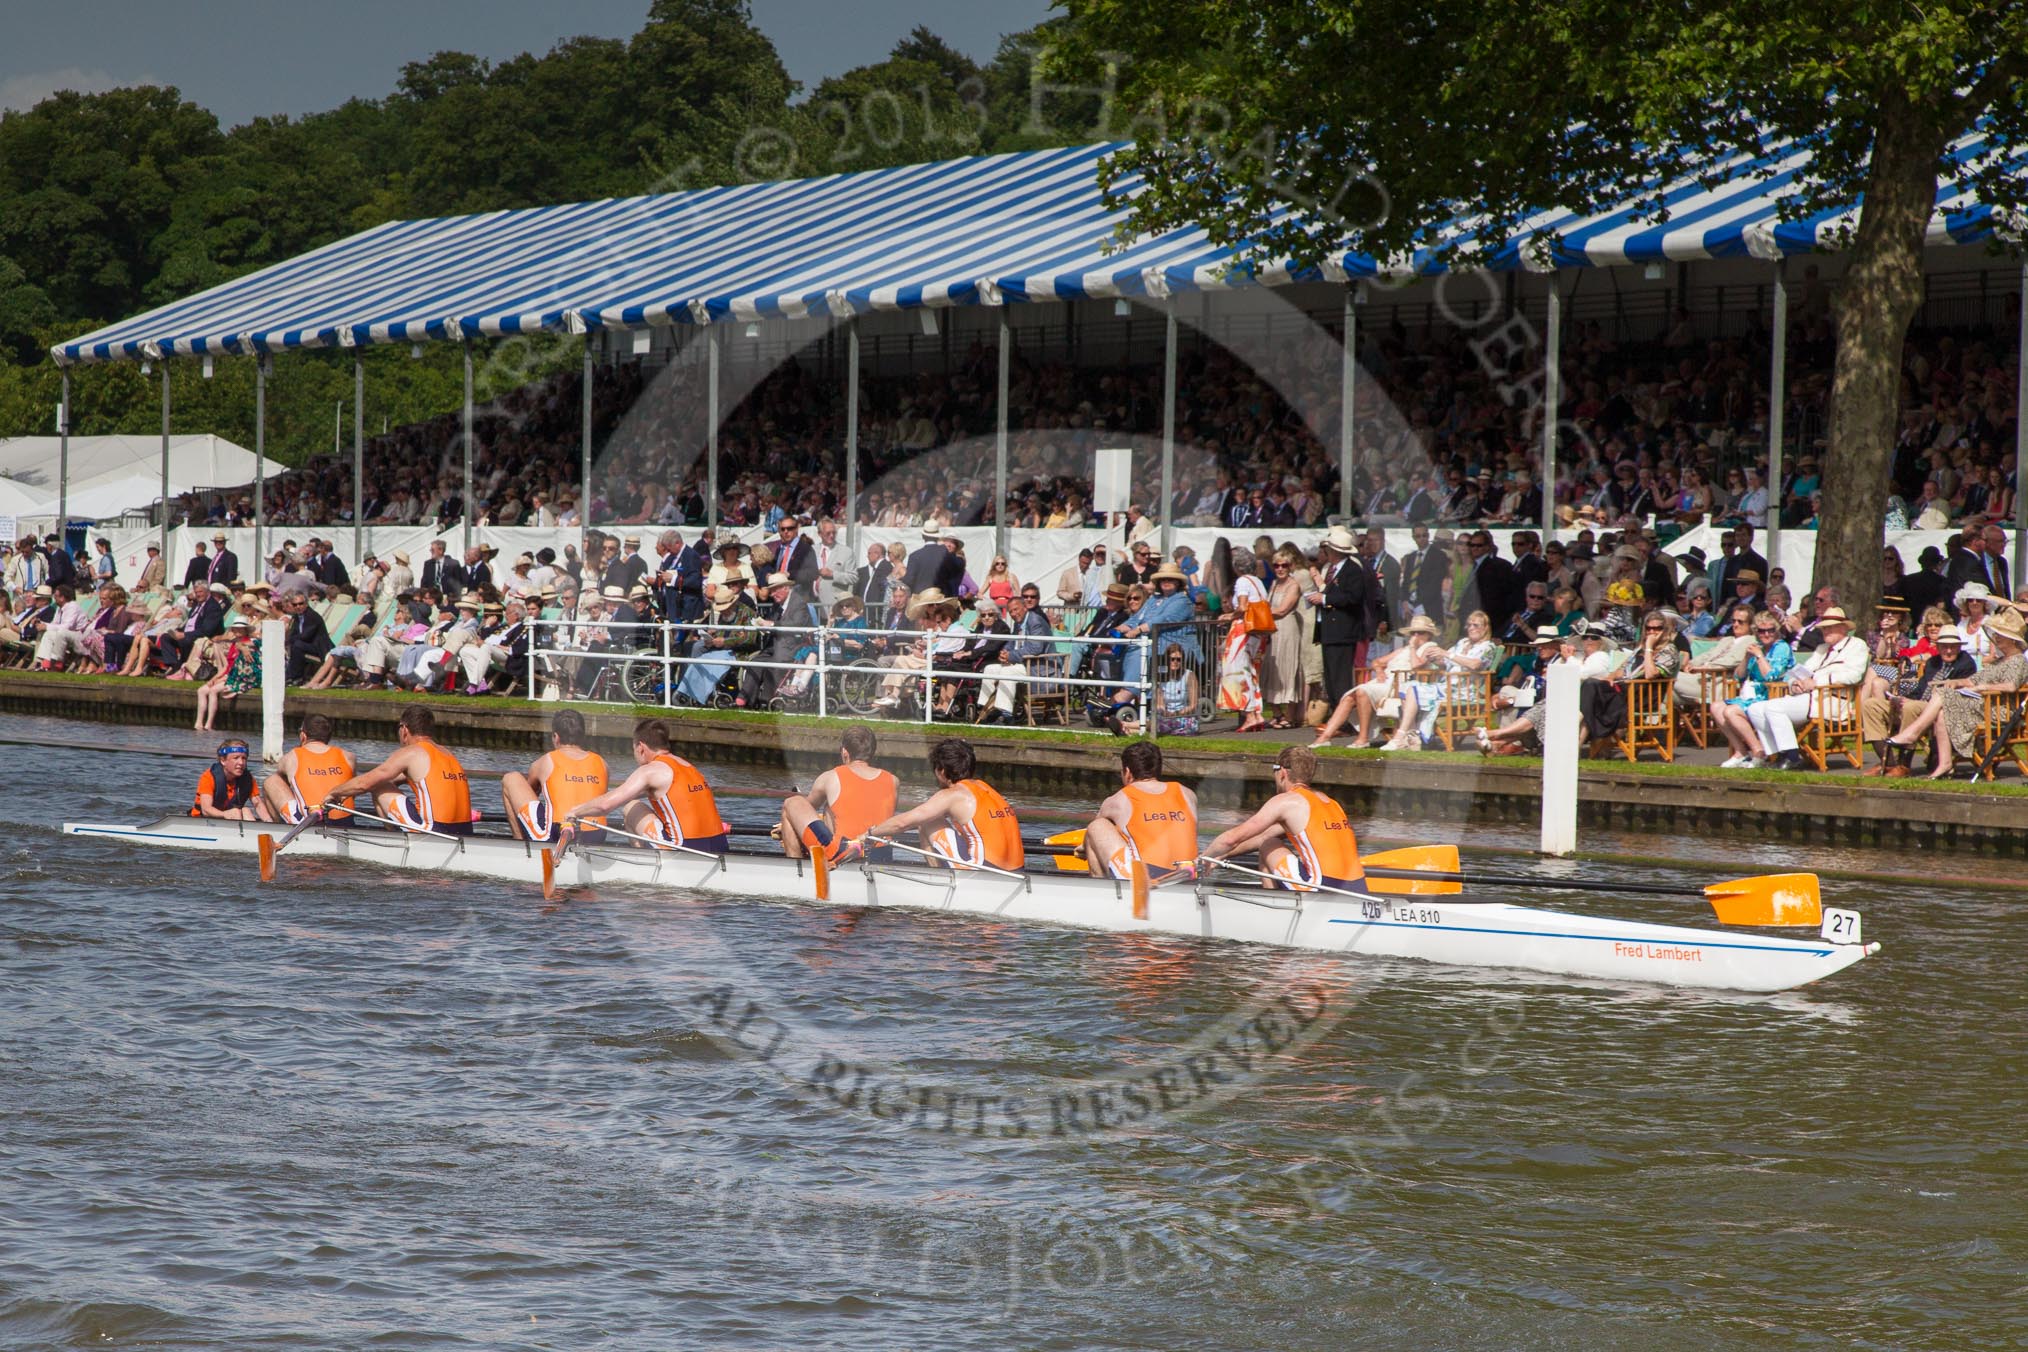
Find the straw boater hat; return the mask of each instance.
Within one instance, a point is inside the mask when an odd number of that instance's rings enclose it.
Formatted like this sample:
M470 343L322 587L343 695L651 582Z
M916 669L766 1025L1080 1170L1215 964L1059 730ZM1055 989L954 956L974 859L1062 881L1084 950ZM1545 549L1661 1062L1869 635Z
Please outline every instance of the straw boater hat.
M649 588L644 583L636 582L629 592L629 599L646 598L651 595Z
M2028 643L2028 628L2019 612L2011 609L2002 609L1988 619L1984 627L1988 632L2018 644Z
M1167 562L1158 567L1151 576L1150 580L1158 583L1165 580L1175 581L1182 585L1188 586L1188 578L1175 562Z
M53 597L53 588L46 583L35 587L34 595L43 598ZM217 584L212 584L216 588L223 592L225 590Z
M253 621L245 615L235 616L227 628L238 629L244 628L249 630L253 629Z
M1114 582L1108 584L1103 591L1104 598L1108 603L1123 604L1128 598L1128 588L1124 583Z
M1935 644L1951 643L1960 645L1964 644L1964 636L1961 630L1954 624L1947 624L1941 627L1934 640Z
M545 601L554 601L557 597L557 589L552 585L546 584L537 593L538 599Z
M600 595L606 600L626 600L626 591L618 585L608 585L601 590Z
M769 574L765 583L766 588L772 588L792 585L792 579L784 573L777 571Z
M1826 608L1817 618L1819 627L1835 625L1849 630L1852 626L1846 612L1840 607L1834 605Z
M1759 583L1763 580L1759 572L1752 569L1743 569L1733 574L1731 579L1734 583L1745 582Z
M1889 593L1884 595L1876 609L1881 612L1893 612L1906 615L1910 612L1904 598L1896 594Z
M922 538L932 540L941 538L942 534L941 528L936 522L932 521L924 524L921 528Z
M923 611L934 606L941 606L953 604L952 599L947 596L938 588L929 587L916 594L909 602L906 613L910 619L919 618Z
M504 614L504 606L498 602L486 602L483 608L484 613L491 614Z
M1350 555L1358 552L1358 541L1349 528L1343 525L1333 525L1324 535L1321 542L1324 547L1344 555Z

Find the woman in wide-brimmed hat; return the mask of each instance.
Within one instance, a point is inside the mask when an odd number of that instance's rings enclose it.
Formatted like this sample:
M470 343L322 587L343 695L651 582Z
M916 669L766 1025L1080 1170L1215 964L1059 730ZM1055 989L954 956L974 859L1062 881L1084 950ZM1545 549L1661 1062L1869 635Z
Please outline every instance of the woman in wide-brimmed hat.
M2028 686L2028 628L2019 612L2007 608L1994 615L1983 625L1998 656L1981 667L1962 693L1945 691L1932 698L1920 718L1891 740L1893 746L1912 747L1939 722L1936 738L1937 766L1930 778L1969 777L1976 773L1977 736L1985 720L1984 693L2013 693Z

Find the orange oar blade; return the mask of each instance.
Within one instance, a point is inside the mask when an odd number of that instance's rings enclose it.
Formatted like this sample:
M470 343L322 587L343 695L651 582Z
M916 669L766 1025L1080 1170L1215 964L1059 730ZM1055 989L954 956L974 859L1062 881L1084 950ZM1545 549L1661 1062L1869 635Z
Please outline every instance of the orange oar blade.
M1459 852L1454 844L1411 846L1361 856L1362 865L1456 874L1460 868ZM1461 883L1446 880L1392 879L1368 877L1367 888L1374 893L1420 895L1455 894L1462 890Z
M811 856L813 867L815 900L828 901L830 897L830 887L829 864L826 848L821 846L813 849Z
M259 870L260 881L271 882L275 876L275 845L273 837L265 832L258 836Z
M1083 849L1086 833L1084 828L1077 828L1056 833L1045 838L1044 845L1074 849Z
M1149 903L1150 881L1146 862L1136 857L1131 866L1132 915L1136 920L1145 920L1149 919Z
M541 852L542 887L544 900L553 900L555 893L555 868L556 864L555 853L553 849L545 847Z
M1731 925L1817 927L1823 919L1818 877L1810 872L1751 877L1708 885L1704 890L1720 922Z

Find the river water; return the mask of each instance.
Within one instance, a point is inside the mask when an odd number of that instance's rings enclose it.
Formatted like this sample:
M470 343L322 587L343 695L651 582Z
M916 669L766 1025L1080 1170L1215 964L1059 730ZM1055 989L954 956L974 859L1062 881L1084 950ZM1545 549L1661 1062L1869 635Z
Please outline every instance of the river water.
M2019 894L1981 884L1978 860L1737 849L1715 840L1598 838L1586 844L1680 860L1699 882L1764 866L1904 871L1906 880L1826 881L1827 899L1861 908L1884 953L1821 985L1775 997L1698 994L1036 927L616 891L548 907L525 887L404 876L284 855L280 881L261 886L252 859L158 853L56 834L60 820L138 822L187 802L205 744L187 733L0 719L7 831L0 924L0 1346L193 1348L1146 1347L1984 1347L2028 1342ZM1165 1087L1130 1124L1091 1095L1134 1074ZM1684 919L1685 909L1654 901L1601 907L1641 919ZM766 821L765 799L726 798L727 816ZM1626 866L1629 881L1680 881L1668 866ZM1472 844L1524 847L1496 830Z

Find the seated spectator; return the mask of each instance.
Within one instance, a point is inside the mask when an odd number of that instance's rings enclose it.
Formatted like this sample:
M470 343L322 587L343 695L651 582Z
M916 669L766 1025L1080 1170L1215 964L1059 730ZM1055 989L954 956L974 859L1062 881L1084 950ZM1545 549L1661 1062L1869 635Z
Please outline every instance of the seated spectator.
M1535 660L1533 669L1522 683L1495 692L1494 706L1508 711L1515 716L1503 725L1473 729L1483 754L1515 754L1542 748L1542 728L1547 715L1547 682L1549 669L1558 662L1577 663L1579 640L1545 628L1537 634L1534 644Z
M1355 687L1340 698L1315 737L1312 747L1326 747L1352 717L1358 717L1358 729L1350 746L1356 749L1371 746L1374 717L1401 717L1404 711L1401 692L1412 672L1437 668L1444 661L1444 651L1437 639L1437 625L1428 616L1417 615L1408 624L1402 645L1390 654L1374 678Z
M1981 666L1975 675L1952 689L1932 687L1933 695L1920 715L1890 741L1898 747L1914 747L1922 736L1941 725L1936 734L1937 766L1929 778L1972 777L1976 772L1977 736L1985 720L1983 696L1988 693L2012 694L2028 686L2028 628L2019 612L2009 609L1994 616L1986 622L1997 654L1993 661Z
M1449 696L1442 674L1460 672L1490 672L1501 653L1500 645L1490 637L1491 620L1485 611L1473 611L1465 619L1464 633L1445 654L1436 679L1406 681L1401 690L1402 709L1397 734L1381 749L1389 751L1420 751L1433 735L1438 708Z
M1650 612L1641 623L1640 643L1617 672L1602 680L1588 680L1580 689L1580 710L1590 742L1589 754L1594 758L1609 756L1628 719L1627 681L1639 679L1667 679L1675 677L1681 657L1673 627L1660 610Z
M1781 769L1801 769L1803 762L1797 747L1796 727L1823 712L1836 712L1854 697L1843 688L1857 686L1867 671L1869 655L1865 643L1852 633L1852 626L1841 608L1832 606L1815 618L1823 636L1823 644L1789 674L1789 694L1755 703L1748 708L1748 717L1761 746L1773 756L1767 763Z
M1865 776L1906 777L1909 772L1910 751L1920 734L1913 731L1935 701L1953 690L1969 685L1978 669L1976 661L1963 650L1963 636L1956 626L1944 622L1941 607L1933 609L1938 618L1925 617L1926 634L1921 646L1928 650L1915 658L1912 671L1898 666L1899 675L1888 690L1869 697L1862 694L1860 716L1863 738L1875 747L1877 764L1863 772ZM1907 743L1896 739L1902 731L1910 733ZM1904 653L1914 653L1915 644L1903 649Z
M36 669L42 671L59 670L74 655L84 653L84 640L88 623L70 585L59 583L51 589L54 606L53 613L37 626Z

